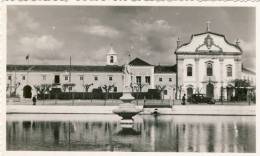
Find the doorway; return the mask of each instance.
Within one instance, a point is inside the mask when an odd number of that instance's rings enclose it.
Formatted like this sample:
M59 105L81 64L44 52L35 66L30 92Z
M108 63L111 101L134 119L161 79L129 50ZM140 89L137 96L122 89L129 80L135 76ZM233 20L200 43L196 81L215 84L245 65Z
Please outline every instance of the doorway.
M59 75L55 75L54 80L55 85L56 84L60 84L60 76Z
M31 90L32 90L31 86L27 85L23 88L23 97L26 98L31 98L32 97L32 93Z
M208 83L206 87L206 96L210 98L214 98L214 85L212 83Z
M193 93L193 88L189 87L188 89L187 87L187 98L191 97Z

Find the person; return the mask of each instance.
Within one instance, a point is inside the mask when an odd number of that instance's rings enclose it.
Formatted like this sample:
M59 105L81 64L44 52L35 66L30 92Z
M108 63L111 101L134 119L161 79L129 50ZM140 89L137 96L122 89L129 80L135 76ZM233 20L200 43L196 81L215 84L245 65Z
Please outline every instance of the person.
M182 105L185 105L186 95L185 93L182 98Z
M36 102L37 100L35 96L32 98L33 104L34 105L36 105Z

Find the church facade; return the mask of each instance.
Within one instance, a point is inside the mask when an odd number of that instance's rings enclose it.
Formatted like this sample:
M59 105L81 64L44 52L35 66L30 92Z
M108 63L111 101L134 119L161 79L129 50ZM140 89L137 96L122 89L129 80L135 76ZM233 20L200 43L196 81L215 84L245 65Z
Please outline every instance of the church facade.
M184 44L180 44L180 40L177 41L177 48L175 52L176 56L176 60L178 68L177 71L176 83L177 93L180 99L185 93L188 97L195 93L199 93L204 94L208 97L211 97L215 99L221 99L230 100L233 95L234 97L234 80L239 79L249 79L250 74L250 80L252 85L255 85L255 78L254 72L246 72L247 70L242 65L242 56L243 52L239 45L238 41L234 44L227 41L224 35L219 34L211 32L208 29L205 33L197 34L191 36L190 42Z
M152 65L139 58L135 58L129 62L133 91L147 92L150 89L162 89L163 99L180 99L185 93L188 97L195 93L201 93L218 100L222 97L228 101L234 93L232 80L239 79L249 79L255 86L255 73L242 67L242 56L243 52L238 43L233 44L227 41L224 35L211 32L208 30L204 33L192 35L191 39L189 43L181 44L179 40L177 42L177 47L175 51L176 59L176 64L168 65ZM22 98L30 98L37 94L34 86L42 84L53 84L61 88L65 84L73 83L74 86L63 91L80 92L90 92L94 89L106 85L113 85L114 87L110 92L123 92L123 66L119 65L117 52L111 47L108 51L104 62L105 66L57 65L7 65L7 83L6 92L8 97L14 92ZM83 86L90 85L88 90Z

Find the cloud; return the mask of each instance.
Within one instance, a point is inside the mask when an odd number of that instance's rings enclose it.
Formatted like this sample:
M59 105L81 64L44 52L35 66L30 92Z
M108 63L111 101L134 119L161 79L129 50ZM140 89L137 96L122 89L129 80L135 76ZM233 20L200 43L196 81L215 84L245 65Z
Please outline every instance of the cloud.
M27 13L29 12L20 11L16 11L18 12L14 15L12 15L13 16L11 21L9 21L7 26L8 34L9 35L16 33L17 33L17 27L19 27L19 31L21 29L25 29L31 31L37 30L39 28L40 24L33 18ZM10 14L9 18L11 16L11 15Z
M81 25L79 29L82 31L82 32L93 35L104 37L114 38L119 36L120 34L120 32L114 28L106 25L104 25L99 21L95 19L88 19L86 24L82 26Z
M63 46L63 42L59 41L52 36L50 35L42 35L44 36L34 37L22 37L19 42L20 42L21 46L21 49L27 51L31 49L32 50L47 50L51 51L59 49Z
M173 30L173 27L169 25L169 23L167 21L163 20L157 20L150 22L145 22L136 20L132 20L132 23L134 27L133 26L134 33L141 33L152 32L150 31L155 32L166 33Z
M145 51L149 50L151 52L162 53L167 52L172 48L173 44L174 43L171 43L173 37L175 36L176 28L175 28L169 24L166 20L158 19L159 20L144 21L132 20L132 34L133 32L132 40L137 42L138 40L139 44L142 44L142 49L146 49Z
M240 47L242 48L243 52L243 64L246 65L244 66L249 68L255 70L255 68L256 54L255 49L256 45L255 42L250 41L252 42L241 40L240 41Z
M60 51L63 47L64 43L63 42L58 40L52 36L50 35L41 35L43 36L38 36L28 37L28 36L20 38L18 48L20 49L21 53L21 57L25 57L28 53L34 61L38 61L41 62L45 60L49 60L62 59L64 58L64 54Z

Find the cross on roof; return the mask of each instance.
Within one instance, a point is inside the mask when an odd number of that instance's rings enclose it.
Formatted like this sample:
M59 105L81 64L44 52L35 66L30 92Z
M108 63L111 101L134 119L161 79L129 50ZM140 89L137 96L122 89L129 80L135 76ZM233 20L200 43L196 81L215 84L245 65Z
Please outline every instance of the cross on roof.
M209 32L210 31L210 27L211 21L207 21L206 24L207 22L207 32Z

